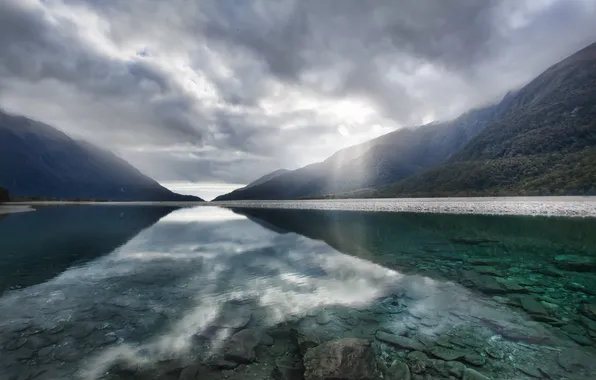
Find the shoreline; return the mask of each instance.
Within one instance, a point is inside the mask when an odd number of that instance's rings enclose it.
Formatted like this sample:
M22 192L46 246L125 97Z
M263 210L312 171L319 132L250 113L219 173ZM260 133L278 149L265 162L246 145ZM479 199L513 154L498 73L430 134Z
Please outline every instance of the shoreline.
M209 202L173 202L169 201L159 202L146 201L114 202L68 201L46 201L14 202L6 203L0 208L24 206L49 206L72 205L143 206L207 207L242 208L266 208L332 211L388 212L440 213L457 214L502 215L539 216L582 217L596 217L596 196L545 196L543 197L502 197L414 198L379 198L357 199L309 200L288 200L284 201L266 200L225 201Z
M0 204L0 215L4 215L16 213L28 212L35 211L35 209L29 205L20 205L4 204Z

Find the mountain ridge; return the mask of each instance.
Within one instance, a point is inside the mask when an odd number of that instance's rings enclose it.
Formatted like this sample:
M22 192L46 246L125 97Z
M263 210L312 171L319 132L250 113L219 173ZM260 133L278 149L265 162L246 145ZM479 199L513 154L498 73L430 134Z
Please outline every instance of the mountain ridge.
M145 175L114 153L84 141L75 140L64 133L46 124L18 115L11 114L0 110L0 185L8 190L12 197L47 197L63 199L139 200L156 201L203 201L198 197L176 194Z
M471 110L451 121L395 131L357 146L367 152L354 156L354 147L339 151L326 160L280 176L247 190L236 191L216 198L215 200L373 197L516 195L596 194L596 47L594 43L551 66L520 89L508 92L499 103ZM329 170L329 163L338 164L347 157L349 162L342 171ZM322 187L320 177L326 177L329 183ZM400 139L407 140L406 147ZM316 169L319 173L308 175Z

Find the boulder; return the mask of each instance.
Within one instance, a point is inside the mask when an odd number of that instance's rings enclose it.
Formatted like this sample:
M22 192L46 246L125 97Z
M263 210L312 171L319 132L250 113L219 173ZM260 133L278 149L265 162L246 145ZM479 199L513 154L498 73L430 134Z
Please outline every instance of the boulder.
M245 329L235 334L225 342L223 349L223 355L224 359L229 361L246 364L253 362L256 360L255 348L260 342L261 331L254 329Z
M370 341L361 339L347 338L327 342L311 349L307 352L303 359L305 370L304 376L305 380L375 380L379 378L379 374Z

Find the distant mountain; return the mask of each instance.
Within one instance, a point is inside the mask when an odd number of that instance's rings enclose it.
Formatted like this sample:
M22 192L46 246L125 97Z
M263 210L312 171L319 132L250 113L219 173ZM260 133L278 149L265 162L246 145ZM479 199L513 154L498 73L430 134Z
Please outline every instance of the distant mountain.
M326 160L276 177L259 185L220 196L216 200L267 199L292 199L304 197L378 197L504 195L596 194L596 43L553 66L521 89L507 94L500 103L471 111L452 121L398 130L362 144L342 150Z
M290 171L286 169L279 169L275 171L265 175L250 183L241 189L247 189L258 185L266 182L278 176L286 173Z
M181 195L174 193L140 172L124 160L107 151L83 141L77 141L48 125L20 116L16 116L0 111L0 186L9 190L11 196L40 197L51 197L65 199L99 199L120 200L169 201L201 201L199 197Z
M364 143L341 150L324 161L278 175L266 181L256 180L257 184L217 197L214 201L253 199L292 199L304 197L315 197L331 194L382 186L410 176L420 171L442 163L479 133L493 120L498 117L509 101L509 97L505 97L501 103L473 110L452 121L432 124L411 128L403 128Z
M361 196L385 197L406 196L510 195L553 195L596 194L596 43L551 67L518 92L513 95L506 111L444 164L378 190L359 194Z

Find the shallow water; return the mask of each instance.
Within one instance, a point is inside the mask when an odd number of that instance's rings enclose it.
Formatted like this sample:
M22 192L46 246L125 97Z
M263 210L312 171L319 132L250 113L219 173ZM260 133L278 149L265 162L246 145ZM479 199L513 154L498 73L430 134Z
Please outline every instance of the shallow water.
M314 348L304 357L305 349L343 338L360 338L370 342L371 356L362 356L388 378L398 379L396 363L406 363L413 379L482 379L481 374L493 379L583 379L596 376L596 219L584 218L460 215L244 208L132 206L49 206L30 213L6 215L0 221L0 379L220 379L300 379L316 360Z

